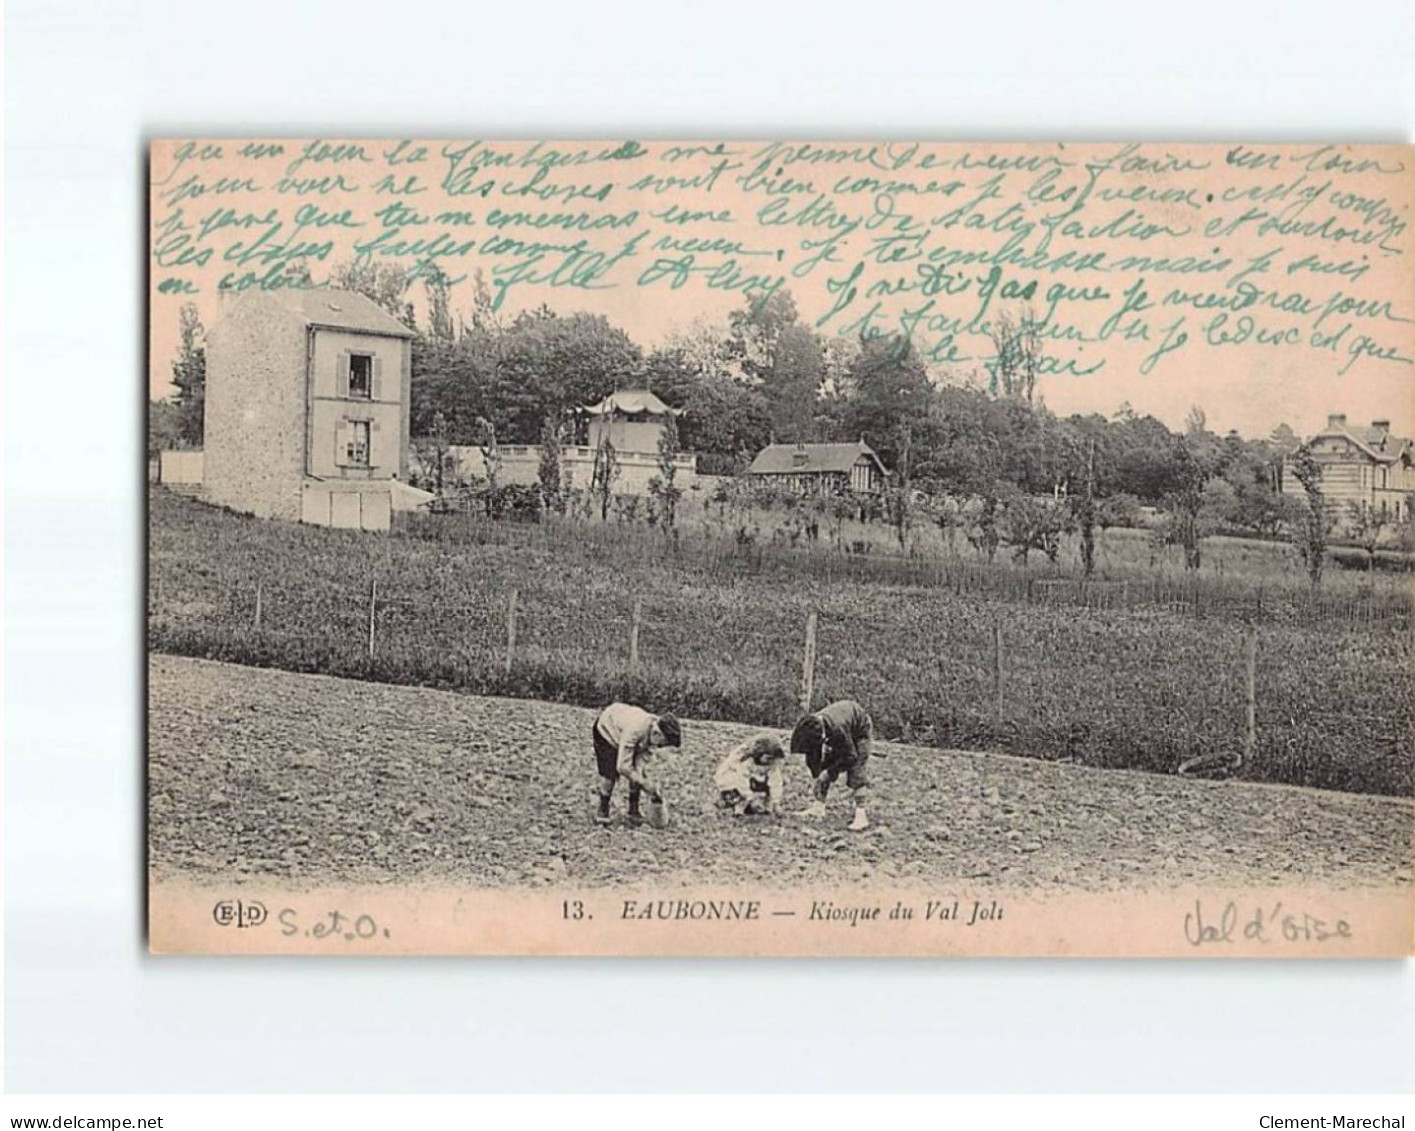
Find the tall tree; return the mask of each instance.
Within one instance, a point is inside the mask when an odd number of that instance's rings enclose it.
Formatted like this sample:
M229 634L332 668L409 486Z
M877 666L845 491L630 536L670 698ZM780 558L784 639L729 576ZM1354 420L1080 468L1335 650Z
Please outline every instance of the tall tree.
M784 290L773 293L765 302L753 302L729 315L729 351L746 377L762 392L771 415L776 440L783 442L805 441L815 437L817 404L825 377L825 357L820 340L810 328L800 323L793 298Z
M193 447L201 447L204 434L204 409L206 374L205 331L195 303L184 303L179 310L179 345L177 354L172 363L172 382L177 391L174 398L179 414L179 435L184 443Z
M1167 540L1183 546L1186 570L1198 570L1201 565L1202 540L1207 532L1205 524L1205 505L1209 498L1207 488L1214 471L1211 454L1195 439L1203 434L1192 432L1178 440L1174 447L1175 464L1178 470L1176 487L1165 500L1171 515L1164 535Z
M424 284L428 309L428 338L445 347L450 347L455 340L456 334L451 305L451 284L447 276L437 266L433 266L424 273Z
M1313 587L1320 586L1324 567L1327 539L1332 524L1322 482L1322 467L1308 447L1303 446L1288 460L1291 471L1302 487L1306 498L1306 515L1295 531L1296 543L1306 565L1310 582Z
M677 508L684 492L677 484L679 442L676 418L670 415L666 419L660 434L657 447L657 474L649 481L648 488L652 513L663 529L676 543L678 535L676 524Z
M1033 402L1042 355L1041 324L1030 307L1024 307L1016 318L1005 311L1000 312L991 324L990 333L995 354L989 362L990 391L993 395L1019 401L1030 406Z
M547 415L543 423L539 448L538 477L543 504L547 512L553 514L564 514L566 509L561 421L553 416Z
M614 485L621 472L616 450L608 438L608 430L602 430L594 451L594 461L592 467L590 488L592 497L597 501L602 522L607 522L609 511L614 498Z
M907 338L892 334L864 342L847 375L848 388L831 400L831 432L837 440L865 439L888 467L896 467L905 451L929 445L929 419L935 393L926 369Z
M544 309L521 314L497 339L496 360L487 392L490 411L501 426L508 443L536 443L546 414L562 419L579 406L595 403L614 390L643 382L643 359L638 347L625 333L602 316L579 313L562 317Z
M411 272L393 264L365 255L333 266L330 277L330 285L336 288L362 294L411 329L417 328L413 306L407 297L414 278Z

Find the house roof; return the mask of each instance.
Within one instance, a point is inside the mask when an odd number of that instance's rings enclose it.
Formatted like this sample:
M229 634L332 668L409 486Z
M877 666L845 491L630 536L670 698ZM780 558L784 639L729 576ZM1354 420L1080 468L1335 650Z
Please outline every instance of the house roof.
M627 415L641 414L682 416L682 410L672 408L666 404L653 393L645 389L615 391L596 404L589 406L583 406L581 410L591 416L600 416L618 412Z
M364 295L350 291L322 288L292 289L275 292L284 304L304 320L307 325L394 337L411 338L416 334L399 320L393 317Z
M876 453L863 441L848 443L772 444L759 452L748 469L748 474L807 474L848 473L862 456L869 457L883 474L884 468Z
M1415 441L1370 427L1359 433L1344 426L1330 424L1307 440L1307 446L1322 439L1339 438L1348 441L1364 454L1374 461L1387 463L1396 461Z

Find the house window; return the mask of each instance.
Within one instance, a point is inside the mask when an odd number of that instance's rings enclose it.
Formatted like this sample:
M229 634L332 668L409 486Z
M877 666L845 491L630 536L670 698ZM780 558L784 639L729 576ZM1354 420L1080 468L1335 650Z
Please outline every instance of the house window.
M349 361L348 394L350 398L361 399L372 399L374 358L368 354L351 354Z
M371 426L369 421L350 421L345 423L343 450L343 462L346 466L365 467L370 466L370 430Z

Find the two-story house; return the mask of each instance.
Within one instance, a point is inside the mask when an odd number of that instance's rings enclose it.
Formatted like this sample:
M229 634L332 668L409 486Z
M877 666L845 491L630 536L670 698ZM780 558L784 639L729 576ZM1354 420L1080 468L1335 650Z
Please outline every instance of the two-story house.
M1322 468L1322 490L1327 500L1340 508L1353 504L1378 510L1397 520L1409 516L1410 497L1415 491L1415 444L1410 439L1392 435L1389 420L1375 420L1365 429L1348 426L1346 415L1331 413L1325 427L1303 444ZM1282 492L1299 497L1303 496L1303 488L1285 460L1282 478Z
M249 292L228 298L208 334L203 484L209 500L253 514L356 529L389 529L395 493L406 479L408 462L412 331L361 294L324 289Z

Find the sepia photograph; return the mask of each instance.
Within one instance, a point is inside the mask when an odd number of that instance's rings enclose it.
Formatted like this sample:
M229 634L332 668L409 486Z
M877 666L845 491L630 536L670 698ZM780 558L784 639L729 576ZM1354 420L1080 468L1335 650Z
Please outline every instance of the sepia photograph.
M691 1131L750 1117L814 1129L945 1124L1009 1131L1404 1131L1415 1106L1415 160L1411 5L1070 5L452 4L6 0L3 139L4 725L0 1123L37 1128L204 1129L663 1122Z
M1397 956L1415 949L1415 752L1411 570L1415 565L1415 338L1408 220L1415 155L1407 146L379 140L169 138L149 150L146 676L147 857L150 945L156 953Z

